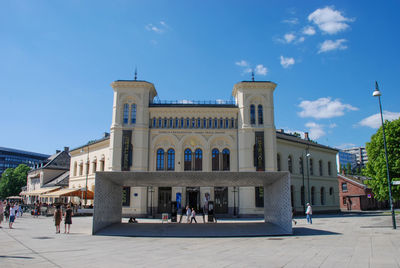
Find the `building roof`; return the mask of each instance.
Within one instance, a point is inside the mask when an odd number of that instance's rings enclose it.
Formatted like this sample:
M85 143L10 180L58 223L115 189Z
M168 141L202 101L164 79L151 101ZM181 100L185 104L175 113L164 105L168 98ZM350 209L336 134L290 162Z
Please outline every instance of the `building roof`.
M363 181L354 177L346 176L339 174L338 173L338 177L345 180L349 182L357 185L365 189L370 188L365 184L363 182Z
M26 151L15 149L3 147L0 147L0 151L4 151L5 152L17 154L24 155L31 157L33 156L36 157L40 158L45 159L49 157L49 155L38 153Z
M52 179L47 183L44 185L42 186L45 187L64 186L68 186L69 184L69 171L67 171Z
M291 134L285 133L280 131L276 131L276 133L277 139L281 139L295 142L310 146L317 147L333 151L337 152L339 151L338 149L323 145L304 139L301 138Z
M89 144L89 146L92 145L99 143L103 141L111 139L110 138L110 137L109 133L105 133L103 137L99 139L90 141L87 144L79 146L71 150L72 151L73 151L83 148L87 147Z

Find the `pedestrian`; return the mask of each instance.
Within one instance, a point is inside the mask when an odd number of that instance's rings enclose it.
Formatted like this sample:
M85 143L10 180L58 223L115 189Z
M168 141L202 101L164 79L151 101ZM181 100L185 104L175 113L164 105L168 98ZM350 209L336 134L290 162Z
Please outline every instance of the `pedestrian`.
M16 208L14 203L11 203L10 207L9 222L9 228L12 229L14 228L12 226L15 220L16 212Z
M9 221L10 209L10 204L7 200L6 203L4 214L6 219L6 221Z
M62 214L60 205L58 205L57 204L56 209L54 213L54 220L56 228L56 233L60 233L60 224L62 220Z
M294 207L292 207L292 220L296 226L297 222L294 218L295 212L296 212Z
M65 231L63 232L65 233L67 232L68 234L70 231L70 226L72 223L73 210L72 210L70 205L68 205L66 210L64 214ZM68 225L68 233L67 231L67 224Z
M23 213L22 205L20 202L19 206L19 210L18 213L19 211L19 216L22 217Z
M194 220L196 224L197 222L196 217L196 213L194 208L192 208L191 215L191 219L190 223L194 222L192 221Z
M307 204L306 214L307 222L308 224L312 224L312 208L310 204L308 202Z
M0 200L0 229L1 227L2 229L1 224L4 218L4 207L3 202L4 201Z
M186 216L187 218L186 219L188 224L190 222L191 210L188 204L186 207Z

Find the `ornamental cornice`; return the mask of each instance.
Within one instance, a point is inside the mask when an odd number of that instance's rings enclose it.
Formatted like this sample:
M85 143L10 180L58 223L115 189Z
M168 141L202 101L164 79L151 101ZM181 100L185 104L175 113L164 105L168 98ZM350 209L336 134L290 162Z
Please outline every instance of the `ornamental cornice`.
M276 83L268 81L243 81L234 85L232 92L232 96L236 96L238 90L245 89L269 89L273 91L277 85Z

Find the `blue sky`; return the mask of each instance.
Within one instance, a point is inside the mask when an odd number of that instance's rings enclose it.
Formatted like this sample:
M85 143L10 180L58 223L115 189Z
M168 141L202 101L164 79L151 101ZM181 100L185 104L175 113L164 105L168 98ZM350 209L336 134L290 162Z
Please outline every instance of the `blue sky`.
M0 1L0 126L0 146L50 154L66 146L73 148L100 137L111 125L113 93L110 82L120 79L133 79L135 66L138 70L138 78L154 83L160 100L230 100L233 85L239 81L251 79L250 70L254 70L256 80L272 81L278 84L275 93L275 125L288 131L310 132L312 138L322 144L337 147L364 146L379 125L379 103L372 96L375 79L380 85L385 118L392 120L400 116L398 81L400 70L399 36L396 30L400 25L399 13L400 1L177 1L22 1Z

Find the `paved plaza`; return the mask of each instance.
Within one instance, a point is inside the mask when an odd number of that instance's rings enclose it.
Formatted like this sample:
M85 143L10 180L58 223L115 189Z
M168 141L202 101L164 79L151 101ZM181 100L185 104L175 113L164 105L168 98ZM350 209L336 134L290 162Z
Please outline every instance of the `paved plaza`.
M3 222L0 231L0 267L151 267L202 267L206 266L213 267L400 267L400 230L392 230L390 213L364 213L362 214L316 215L312 225L307 225L304 218L297 219L297 225L293 226L294 234L290 236L240 237L221 238L143 237L131 237L111 236L112 233L92 236L92 217L74 217L71 234L56 234L52 217L31 218L30 214L17 219L14 225L15 229L8 229L8 224ZM158 220L139 219L139 225L146 223L156 229ZM198 223L198 230L194 224L190 227L193 232L201 232L202 224ZM219 221L218 226L227 225L229 221ZM182 228L187 228L187 224L182 224Z

